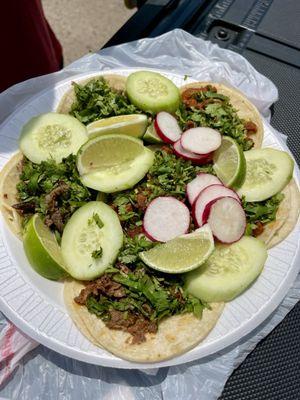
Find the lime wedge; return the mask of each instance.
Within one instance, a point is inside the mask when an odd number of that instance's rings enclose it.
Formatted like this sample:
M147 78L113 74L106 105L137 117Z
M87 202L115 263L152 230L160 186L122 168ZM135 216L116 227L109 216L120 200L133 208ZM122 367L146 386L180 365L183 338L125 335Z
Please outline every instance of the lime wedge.
M127 135L138 138L141 138L144 134L146 130L148 121L146 115L138 114L132 114L130 115L123 115L102 119L95 121L88 125L87 124L87 129L89 137L94 137L107 134L120 134Z
M35 214L30 220L26 226L23 238L24 251L33 269L42 276L48 279L57 280L65 277L68 275L64 267L64 263L59 245L58 244L55 236L47 226L42 221L38 214Z
M88 187L106 193L110 193L130 188L143 178L151 166L154 160L154 155L152 151L146 148L141 140L125 135L112 134L110 135L98 136L89 140L80 149L77 155L77 167L80 174L82 182Z
M143 140L148 143L152 144L156 144L163 143L162 139L159 137L155 130L153 123L147 128L147 129L143 137Z
M226 186L234 189L238 189L243 183L245 179L246 171L246 164L245 157L241 148L235 140L227 136L223 136L221 146L215 151L213 159L214 165L213 167L218 177L222 182Z
M167 273L182 273L196 269L205 262L214 250L214 240L210 229L208 225L206 225L190 234L183 235L163 244L159 244L150 250L139 253L141 260L150 267L156 270Z

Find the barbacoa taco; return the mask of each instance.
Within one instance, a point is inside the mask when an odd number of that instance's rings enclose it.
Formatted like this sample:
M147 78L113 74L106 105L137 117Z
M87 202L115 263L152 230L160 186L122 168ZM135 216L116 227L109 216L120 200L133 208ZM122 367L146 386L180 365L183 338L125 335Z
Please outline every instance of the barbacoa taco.
M88 287L76 281L67 281L64 286L64 299L70 315L81 332L88 337L93 336L93 342L109 351L117 356L131 361L140 362L157 362L177 356L189 350L194 347L205 338L214 327L222 312L224 307L224 303L217 303L209 304L210 308L204 308L201 320L191 313L180 314L165 318L157 327L154 323L149 327L142 318L131 322L132 317L129 312L126 320L123 319L123 313L116 310L111 311L112 317L106 324L104 320L98 318L96 313L91 313L87 307L78 304L74 299L78 299L79 294Z
M244 150L248 150L253 147L257 148L261 147L263 139L263 124L259 113L255 106L238 90L219 83L211 82L197 82L185 85L180 88L182 100L188 111L180 116L186 124L187 127L202 126L208 126L232 137L237 140Z

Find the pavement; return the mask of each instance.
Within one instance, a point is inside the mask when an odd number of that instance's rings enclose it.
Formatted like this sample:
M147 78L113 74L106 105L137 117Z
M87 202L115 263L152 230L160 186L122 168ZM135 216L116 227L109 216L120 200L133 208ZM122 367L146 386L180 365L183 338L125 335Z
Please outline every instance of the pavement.
M66 65L91 51L98 51L113 35L133 14L136 10L130 10L125 7L123 0L42 0L44 11L47 19L52 28L63 47L64 57L64 64Z

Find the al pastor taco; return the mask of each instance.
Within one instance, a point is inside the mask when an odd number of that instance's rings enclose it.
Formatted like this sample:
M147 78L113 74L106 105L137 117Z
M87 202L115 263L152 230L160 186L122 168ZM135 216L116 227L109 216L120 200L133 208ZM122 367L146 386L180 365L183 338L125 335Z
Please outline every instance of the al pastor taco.
M187 127L193 127L198 125L211 127L218 130L222 133L232 137L237 140L244 150L248 150L252 147L257 148L261 147L263 138L263 124L259 113L255 106L246 98L246 96L236 89L219 83L209 82L197 82L185 85L180 88L182 100L187 110L182 117Z

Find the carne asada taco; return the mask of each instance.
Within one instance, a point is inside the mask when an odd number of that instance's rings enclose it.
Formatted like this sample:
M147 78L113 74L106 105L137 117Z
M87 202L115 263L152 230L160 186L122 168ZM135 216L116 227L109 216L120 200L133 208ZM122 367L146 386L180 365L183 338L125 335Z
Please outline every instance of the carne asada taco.
M22 239L22 225L21 227L22 218L15 207L12 206L18 203L18 194L17 185L21 171L22 167L23 154L20 152L18 152L9 160L0 173L0 185L1 201L0 206L2 214L9 227L14 234L20 239Z
M121 93L125 91L126 77L120 75L112 74L100 76L98 77L94 77L82 80L75 83L81 86L100 79L98 78L103 78L110 88L114 89L116 91ZM75 94L76 86L73 86L66 92L58 104L56 112L66 114L71 113L73 104L76 100L76 92Z
M82 283L69 281L64 285L64 295L65 303L73 320L81 332L86 335L86 329L93 338L97 345L106 349L116 355L128 360L138 362L156 362L168 359L184 353L194 347L205 338L215 325L221 314L224 307L224 303L216 303L210 304L211 309L204 309L201 320L191 313L187 313L168 317L162 320L158 327L153 323L151 327L142 319L135 321L134 324L138 330L131 334L133 325L130 325L131 316L129 314L126 320L121 320L120 315L121 311L113 311L113 316L108 325L94 314L93 314L84 306L78 304L74 300L85 287Z
M187 127L192 127L199 122L203 126L208 126L218 130L222 133L230 136L237 140L242 146L244 150L248 150L252 147L257 148L261 147L263 139L263 124L259 113L255 106L246 98L246 96L236 89L219 83L209 82L197 82L185 85L180 88L181 95L184 105L191 110L185 117L187 123ZM245 143L245 138L250 140ZM218 117L216 123L214 117Z

